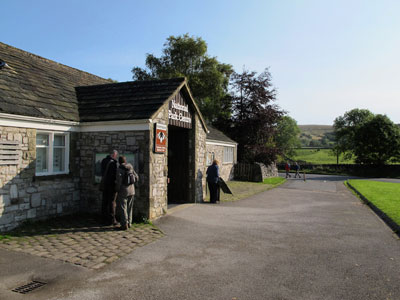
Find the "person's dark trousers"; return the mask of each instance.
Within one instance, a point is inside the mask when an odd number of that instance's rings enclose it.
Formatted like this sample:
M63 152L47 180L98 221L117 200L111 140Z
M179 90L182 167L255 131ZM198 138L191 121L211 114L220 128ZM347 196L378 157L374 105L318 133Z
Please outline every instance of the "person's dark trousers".
M116 193L112 190L105 190L103 191L102 204L102 222L108 225L117 223L116 222L116 217L115 219L116 213Z
M217 203L215 202L219 201L219 188L218 183L208 182L208 184L210 192L210 203Z

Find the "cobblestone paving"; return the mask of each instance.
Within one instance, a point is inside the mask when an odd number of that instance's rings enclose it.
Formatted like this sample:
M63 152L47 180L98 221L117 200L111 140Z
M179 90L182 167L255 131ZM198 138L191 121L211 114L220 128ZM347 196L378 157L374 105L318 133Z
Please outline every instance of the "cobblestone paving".
M112 226L102 226L92 217L63 217L55 219L31 224L2 236L0 240L0 248L27 253L34 255L63 261L93 269L99 269L107 264L111 263L133 251L137 247L143 246L160 238L164 235L159 229L147 224L133 224L129 230L124 231Z

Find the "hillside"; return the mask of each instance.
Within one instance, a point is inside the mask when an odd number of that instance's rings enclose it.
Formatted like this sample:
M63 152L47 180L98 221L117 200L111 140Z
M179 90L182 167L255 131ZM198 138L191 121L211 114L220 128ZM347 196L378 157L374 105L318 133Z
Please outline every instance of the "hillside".
M300 135L301 147L332 147L334 141L333 126L329 125L298 125L301 132Z
M324 133L329 132L333 132L333 126L331 125L298 125L298 126L302 133L307 133L315 135L320 135L321 137Z

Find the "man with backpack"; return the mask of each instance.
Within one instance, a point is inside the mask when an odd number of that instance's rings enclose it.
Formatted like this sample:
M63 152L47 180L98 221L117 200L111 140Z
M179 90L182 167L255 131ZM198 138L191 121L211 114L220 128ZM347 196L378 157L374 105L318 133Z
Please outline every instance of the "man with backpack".
M120 213L120 222L122 230L126 230L131 227L132 222L133 208L135 189L134 183L140 179L134 170L132 165L128 163L125 156L119 156L119 166L117 172L115 186L117 193L117 206Z
M296 161L295 164L294 169L296 173L295 174L294 178L297 178L297 175L300 179L301 177L299 173L300 167Z

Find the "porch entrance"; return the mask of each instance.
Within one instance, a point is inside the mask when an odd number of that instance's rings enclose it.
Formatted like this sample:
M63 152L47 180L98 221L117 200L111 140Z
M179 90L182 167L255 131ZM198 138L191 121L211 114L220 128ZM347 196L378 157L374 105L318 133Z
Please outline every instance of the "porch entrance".
M168 192L168 204L176 204L189 202L189 129L168 125L168 176L169 180L167 194Z

